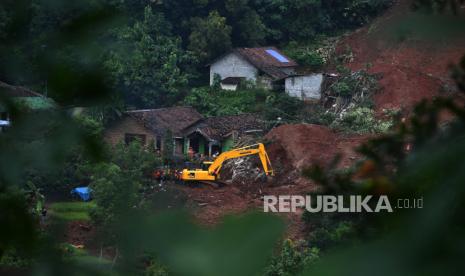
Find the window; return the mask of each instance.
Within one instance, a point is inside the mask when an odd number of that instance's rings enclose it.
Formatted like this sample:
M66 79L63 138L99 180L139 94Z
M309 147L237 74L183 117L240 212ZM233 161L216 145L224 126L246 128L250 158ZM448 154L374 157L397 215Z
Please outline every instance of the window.
M128 145L132 142L136 140L140 142L143 145L147 144L146 143L146 135L142 134L134 134L126 133L125 136L125 144Z

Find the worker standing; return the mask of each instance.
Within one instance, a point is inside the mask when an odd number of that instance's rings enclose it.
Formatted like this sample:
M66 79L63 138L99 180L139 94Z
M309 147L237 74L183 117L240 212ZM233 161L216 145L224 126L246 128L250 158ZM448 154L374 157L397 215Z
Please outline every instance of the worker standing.
M188 152L188 156L191 161L194 159L195 152L194 151L192 147L189 147Z

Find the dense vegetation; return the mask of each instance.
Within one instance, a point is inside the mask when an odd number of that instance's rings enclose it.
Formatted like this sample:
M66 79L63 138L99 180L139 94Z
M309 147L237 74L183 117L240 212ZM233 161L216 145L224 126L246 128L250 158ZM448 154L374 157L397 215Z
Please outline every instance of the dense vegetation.
M244 46L275 45L285 47L292 44L290 54L300 62L318 68L325 60L310 45L315 41L320 41L322 35L329 35L364 24L371 18L385 9L392 2L388 0L360 1L356 0L330 1L301 0L297 1L246 0L238 1L194 1L190 0L152 1L147 0L125 1L103 0L64 4L59 1L24 0L20 1L7 1L0 6L0 37L8 43L1 43L2 51L11 50L0 59L0 75L3 80L10 83L30 86L41 92L46 92L61 104L77 103L74 96L81 94L92 96L110 93L113 105L120 106L121 101L128 107L152 107L169 106L182 100L192 86L204 85L206 81L205 67L208 62L233 47ZM105 83L89 77L93 72L105 76ZM19 17L14 11L24 12ZM84 30L89 27L93 28L91 32ZM65 96L62 90L68 90ZM299 44L307 46L299 48Z
M62 275L79 273L87 275L108 272L126 275L146 273L150 275L253 275L260 271L267 275L291 275L302 272L309 275L348 274L419 275L427 271L463 274L463 249L456 245L463 241L464 181L464 108L449 100L439 99L417 105L412 119L395 122L395 131L383 137L369 141L359 149L365 161L346 171L331 170L313 167L306 173L332 194L388 194L394 198L424 195L430 205L417 212L400 211L392 216L314 216L304 212L303 220L314 228L304 242L285 241L276 248L284 228L279 219L261 214L246 215L238 218L229 218L218 228L206 229L193 225L185 215L169 213L147 216L143 191L152 188L146 181L147 170L162 162L143 150L137 142L108 154L98 142L102 123L87 117L71 118L62 110L23 113L13 104L5 102L15 121L15 127L0 136L0 266L26 268L38 274ZM262 110L271 119L279 117L286 121L313 120L345 128L357 126L364 132L378 132L369 101L362 101L338 121L332 116L308 115L302 103L276 93L247 87L235 97L214 87L188 87L200 79L203 62L229 47L262 43L305 43L322 33L329 33L361 24L385 6L387 1L165 1L92 1L85 5L37 1L6 1L0 5L0 37L1 77L11 83L28 84L48 93L62 105L86 104L107 97L106 105L91 111L101 117L117 106L154 107L180 101L193 104L205 114L213 115ZM106 242L121 250L118 264L103 265L81 259L88 253L60 242L61 220L67 218L73 211L97 224ZM41 188L68 192L74 181L82 181L94 187L96 206L56 204L51 207L60 219L46 231L41 230L36 214L32 213L24 190L31 182ZM351 89L354 81L361 81L357 73L347 72L331 92L358 101L358 91ZM458 87L465 92L465 59L453 70ZM445 127L439 125L438 116L445 109L456 119ZM345 251L339 251L335 246L355 243L356 247L347 246ZM309 55L310 64L321 64ZM212 36L221 31L221 41ZM363 76L370 84L371 76ZM441 3L446 1L416 1ZM124 13L127 17L113 17Z

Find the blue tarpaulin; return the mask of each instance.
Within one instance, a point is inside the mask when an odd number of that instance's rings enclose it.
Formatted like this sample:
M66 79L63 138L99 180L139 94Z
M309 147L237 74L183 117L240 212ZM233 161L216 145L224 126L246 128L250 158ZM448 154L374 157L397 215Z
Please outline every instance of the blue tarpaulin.
M83 201L89 201L91 198L91 189L88 187L76 187L78 188L74 188L71 192L72 195L76 195L80 197Z
M289 60L278 52L272 49L267 49L266 52L282 63L289 63Z

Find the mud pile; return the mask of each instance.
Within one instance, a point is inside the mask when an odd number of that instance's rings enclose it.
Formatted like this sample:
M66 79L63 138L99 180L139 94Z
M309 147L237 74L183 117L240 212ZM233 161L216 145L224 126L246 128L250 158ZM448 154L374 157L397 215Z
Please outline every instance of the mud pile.
M294 125L284 125L274 129L265 137L266 143L266 148L276 175L264 182L262 178L263 172L259 159L255 156L227 161L221 171L221 178L230 184L217 188L207 186L196 188L191 188L187 186L179 186L178 189L184 191L198 222L204 225L216 225L225 215L242 213L250 210L261 210L263 206L263 195L304 195L316 190L318 186L307 178L301 175L302 170L313 164L319 164L323 166L328 166L337 154L341 154L341 167L349 166L355 163L359 157L354 149L366 140L369 136L347 136L337 133L326 127L306 124L298 124ZM294 239L303 238L305 224L301 221L301 213L292 213L282 215L288 224L287 236Z
M430 99L436 96L448 94L455 91L456 87L450 76L450 65L458 63L460 59L465 53L465 37L444 38L440 41L436 39L418 36L414 33L403 39L399 39L399 31L395 31L399 23L409 19L414 15L409 8L408 1L399 1L384 15L376 19L373 23L358 30L341 39L335 54L345 54L349 51L352 57L345 65L354 70L363 69L370 65L368 72L382 76L380 81L381 91L373 96L376 109L379 113L384 109L401 109L410 111L414 104L423 99Z
M302 170L314 164L317 164L323 167L328 167L339 153L341 158L340 167L346 167L354 163L360 156L355 152L355 148L368 138L367 136L348 136L337 133L326 127L317 125L303 124L296 125L284 125L274 129L265 137L269 142L267 145L267 150L275 171L275 185L309 184L309 180L302 176Z

